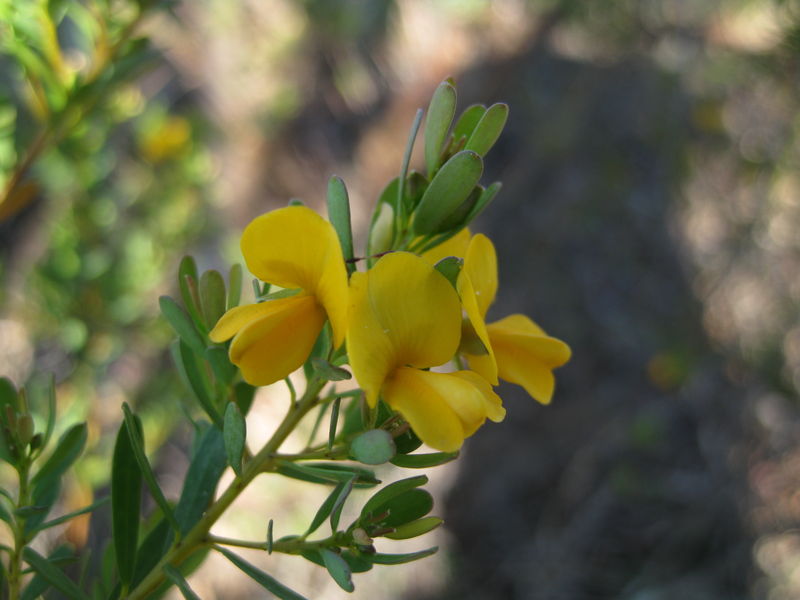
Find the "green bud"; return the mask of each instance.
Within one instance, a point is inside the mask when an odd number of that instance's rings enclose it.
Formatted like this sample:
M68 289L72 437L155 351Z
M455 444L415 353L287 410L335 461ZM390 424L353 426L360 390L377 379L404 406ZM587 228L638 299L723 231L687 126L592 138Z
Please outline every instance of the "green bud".
M393 241L394 229L394 209L389 203L380 203L379 211L369 235L369 250L371 254L379 254L387 251L391 249Z
M43 440L43 436L41 433L37 433L30 439L30 448L33 452L38 449L42 446Z
M34 423L30 414L21 414L17 420L17 437L22 447L26 447L33 437L34 433Z

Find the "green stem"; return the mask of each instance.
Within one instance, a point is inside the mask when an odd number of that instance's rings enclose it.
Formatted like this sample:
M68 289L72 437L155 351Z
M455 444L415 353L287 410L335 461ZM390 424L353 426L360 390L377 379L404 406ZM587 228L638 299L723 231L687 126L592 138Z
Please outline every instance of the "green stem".
M25 534L26 517L15 515L12 528L14 547L9 560L8 574L9 596L10 600L19 600L22 581L22 555L27 542ZM18 467L19 481L19 489L18 500L16 504L17 508L29 506L31 502L29 484L29 477L30 463L27 457L23 457Z
M159 562L139 584L127 595L127 600L143 600L149 597L165 580L163 569L165 565L178 566L201 546L207 544L210 529L258 474L274 471L277 465L276 451L310 409L316 405L319 393L327 382L313 378L308 384L305 392L297 405L290 408L289 412L271 438L253 458L245 466L241 475L235 478L228 487L210 507L204 515L182 539L176 542Z
M291 539L275 541L272 546L272 551L287 554L298 554L306 550L317 550L338 545L336 535L332 535L325 539L313 541L307 541L298 536ZM211 535L206 538L206 543L212 545L229 546L261 550L266 550L267 546L266 542L259 542L247 540L242 540Z

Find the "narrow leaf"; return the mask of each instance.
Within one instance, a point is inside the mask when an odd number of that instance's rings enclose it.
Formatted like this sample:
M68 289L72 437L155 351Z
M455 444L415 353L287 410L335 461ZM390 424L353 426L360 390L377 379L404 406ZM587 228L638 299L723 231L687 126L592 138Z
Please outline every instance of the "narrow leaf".
M319 508L304 536L307 536L315 532L330 514L340 494L347 484L349 482L339 482Z
M469 225L473 220L479 216L482 212L495 197L502 187L501 182L494 182L485 189L482 192L480 196L468 215L464 222L464 226Z
M107 503L111 498L109 495L87 506L56 518L46 522L36 528L34 532L42 531L57 526L74 518L94 511Z
M396 466L407 468L425 468L437 466L451 461L458 457L458 452L448 453L440 452L435 453L396 455L390 462Z
M182 339L177 339L170 346L170 351L179 374L186 387L190 390L211 419L217 424L221 424L221 418L214 404L210 385L208 378L199 361L198 357Z
M31 480L35 487L49 480L60 478L79 456L83 449L87 438L87 427L85 422L70 427L61 437L55 449L45 463Z
M385 534L384 537L395 540L410 539L427 533L440 526L444 521L440 518L431 516L422 518L396 527L394 532Z
M23 551L23 557L26 562L53 587L57 589L61 592L68 598L75 600L89 600L89 596L82 592L79 587L59 569L51 564L48 559L44 558L30 547L25 547Z
M167 520L176 532L181 530L171 508L155 478L154 474L145 453L143 432L139 418L133 414L127 403L122 404L127 433L130 439L130 446L143 477L150 491L152 497L159 507Z
M207 270L201 276L199 284L199 292L201 304L201 310L205 324L209 329L213 328L216 323L225 311L226 307L226 293L224 280L221 274L215 270Z
M241 475L242 459L246 437L246 422L238 406L235 402L229 402L225 412L224 423L223 436L226 454L228 462L237 475Z
M462 112L453 129L453 136L456 143L462 138L466 138L465 141L470 138L477 124L486 112L486 107L482 105L476 104L470 106Z
M141 501L142 472L139 466L128 429L128 421L123 421L118 432L112 462L111 487L112 509L112 532L117 566L121 583L126 587L132 582L136 561L136 552L138 543ZM139 430L136 435L142 435Z
M179 337L196 353L200 355L204 354L206 345L201 335L197 330L189 315L169 296L160 296L159 303L162 314Z
M236 263L232 265L229 274L229 285L226 308L229 310L239 305L241 297L243 274L241 264Z
M355 269L355 265L350 259L354 257L349 198L344 182L340 177L333 175L328 182L327 193L328 217L336 232L342 249L343 256L346 262L348 273L352 273Z
M425 192L414 214L413 230L419 234L433 234L440 232L440 225L467 200L473 189L477 185L483 170L483 162L479 155L474 152L466 150L456 154L447 161L435 175Z
M347 499L353 488L356 477L355 475L344 483L337 496L333 505L330 517L331 530L334 534L337 530L342 510Z
M182 595L187 600L200 600L200 597L195 594L184 577L179 570L168 564L162 568L165 574L174 585L178 588Z
M41 597L51 586L48 580L39 574L36 574L27 585L20 597L20 600L35 600ZM47 561L52 564L56 563L69 558L74 558L70 549L66 546L62 545L57 548L47 557Z
M509 110L507 105L503 103L496 103L489 107L476 126L465 146L465 150L471 150L482 156L487 153L498 139L504 127L508 117Z
M181 296L184 306L195 322L199 324L203 322L200 312L200 307L199 296L197 287L199 278L195 260L192 256L188 255L183 257L179 265L178 272L178 282Z
M248 576L270 592L282 600L307 600L306 598L285 586L272 577L228 550L215 545L215 549L223 555Z
M206 348L205 357L210 365L217 381L225 386L229 385L237 373L237 367L230 362L226 349L220 346Z
M351 476L356 475L355 487L369 487L379 484L380 480L376 479L372 471L353 466L328 463L295 463L287 461L280 461L277 470L281 474L298 479L315 483L335 484L349 480Z
M217 427L209 426L203 433L184 480L184 485L181 496L175 509L175 518L179 524L181 533L187 533L203 515L212 499L219 480L227 464L225 446L222 433Z
M370 556L370 560L375 564L394 565L406 563L418 560L433 555L438 549L438 547L433 547L425 550L412 553L402 554L385 554L377 553Z
M51 376L48 383L47 390L48 397L47 416L47 421L41 447L43 449L47 447L51 439L55 426L57 415L57 407L54 376Z
M352 579L352 573L346 561L339 555L328 549L322 549L320 553L326 568L333 579L341 588L348 592L353 592L355 588Z
M443 145L455 113L456 101L456 89L449 81L443 81L436 89L429 104L424 133L425 143L424 151L426 167L429 177L433 175L437 168Z
M421 486L428 482L428 477L423 475L413 477L397 481L386 486L374 494L365 504L361 512L361 516L363 517L375 512L376 508L384 504L399 495L407 491Z

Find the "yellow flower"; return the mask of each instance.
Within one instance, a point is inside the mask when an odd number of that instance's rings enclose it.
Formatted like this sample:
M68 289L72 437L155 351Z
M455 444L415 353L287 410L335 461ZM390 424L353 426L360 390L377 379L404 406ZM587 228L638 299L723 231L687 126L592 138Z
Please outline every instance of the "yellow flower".
M297 295L233 308L223 315L208 336L217 344L233 337L229 352L231 361L240 367L244 379L253 385L268 385L286 377L305 362L326 321L330 320L334 347L340 346L344 339L346 328L348 287L346 270L338 238L332 225L306 206L292 206L273 211L256 218L246 227L241 240L241 249L249 270L261 280L286 288L301 288Z
M542 328L525 315L515 314L490 324L485 325L485 317L495 297L498 285L496 252L492 243L485 235L478 234L470 238L469 231L465 230L425 255L428 260L438 260L447 256L464 257L464 264L458 280L459 290L467 317L461 351L467 358L471 368L489 381L496 384L496 377L523 386L532 397L543 404L548 404L552 397L556 381L551 370L566 363L572 354L569 346L562 341L547 335ZM477 336L481 344L474 344L473 334Z
M476 431L487 417L494 421L501 421L505 414L501 402L486 381L472 372L439 373L423 370L449 362L457 350L460 338L461 306L458 296L448 281L426 261L410 253L396 252L382 257L368 273L354 273L351 278L347 341L350 363L354 374L365 393L368 404L374 408L380 395L394 409L400 412L420 438L431 447L444 451L454 451L461 447L464 439Z

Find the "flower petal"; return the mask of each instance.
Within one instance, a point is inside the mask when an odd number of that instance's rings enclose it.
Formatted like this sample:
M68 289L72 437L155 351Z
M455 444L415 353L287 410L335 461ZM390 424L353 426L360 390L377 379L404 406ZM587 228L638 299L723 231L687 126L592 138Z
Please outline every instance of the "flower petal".
M544 335L542 330L532 321L523 315L513 315L487 327L495 353L499 378L523 386L532 397L543 404L548 404L552 398L555 382L551 369L562 365L569 360L571 352L568 346L560 340ZM483 357L470 357L470 365L481 361Z
M475 372L463 370L450 374L468 381L478 389L482 396L487 417L494 422L500 422L504 420L506 412L502 404L502 400L492 389L492 387L488 381Z
M263 302L263 306L272 304L273 310L244 326L235 336L229 350L230 360L239 367L245 380L252 385L267 385L283 379L302 365L309 355L326 319L325 312L313 296L301 295L274 301Z
M466 253L470 238L470 232L468 228L465 228L448 240L423 253L421 256L433 264L446 257L453 256L463 259Z
M347 298L347 276L340 245L332 225L312 210L303 206L291 206L272 211L256 218L246 227L241 240L241 248L249 270L259 279L286 288L302 288L308 293L316 296L330 319L333 331L334 344L338 346L343 339L346 326Z
M480 362L478 367L472 367L493 386L498 384L496 360L484 319L485 312L481 312L475 291L470 278L463 269L458 278L457 287L469 323L487 352L485 359Z
M470 241L464 257L464 271L471 281L475 291L475 295L480 313L485 318L489 307L495 299L498 286L497 267L497 259L494 246L488 237L482 234L476 234Z
M241 329L252 322L262 317L281 309L289 298L235 307L229 310L223 314L209 334L209 338L216 343L221 343L231 338Z
M408 368L400 368L386 381L383 391L384 398L390 406L402 414L418 437L430 447L445 452L453 452L460 448L466 435L462 421L439 391L441 386L431 385L431 377L447 375Z
M486 326L493 344L496 342L519 348L519 352L526 352L549 368L556 368L568 362L571 356L571 350L567 344L556 338L549 336L534 322L526 316L521 314L514 314Z
M395 252L382 257L367 274L353 274L351 280L349 324L347 338L350 363L356 378L366 393L368 403L373 407L383 382L395 369L407 365L425 368L442 364L450 360L456 351L460 336L461 308L458 295L448 281L425 260L407 252Z

